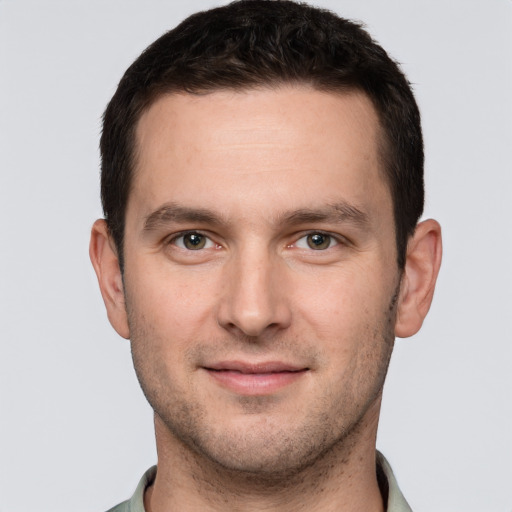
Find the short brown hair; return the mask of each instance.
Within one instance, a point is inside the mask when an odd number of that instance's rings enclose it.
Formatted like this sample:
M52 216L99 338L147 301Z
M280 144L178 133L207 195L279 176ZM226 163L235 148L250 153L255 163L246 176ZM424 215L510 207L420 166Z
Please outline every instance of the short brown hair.
M424 194L423 171L424 158L420 116L410 85L400 68L358 23L339 17L330 11L287 0L241 0L225 6L194 14L151 44L126 71L105 111L100 145L102 166L101 191L105 219L117 248L122 270L125 214L134 172L135 130L141 115L160 95L171 92L203 93L220 89L243 89L287 83L308 84L320 90L340 92L359 89L371 99L376 109L382 129L381 153L386 177L393 200L398 262L400 269L404 266L408 238L413 232L423 210Z

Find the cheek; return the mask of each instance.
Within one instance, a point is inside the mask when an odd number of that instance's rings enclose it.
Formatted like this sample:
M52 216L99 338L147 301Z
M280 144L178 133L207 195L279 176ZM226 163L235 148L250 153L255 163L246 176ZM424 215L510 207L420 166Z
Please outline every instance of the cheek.
M375 282L366 270L354 265L319 271L312 275L301 275L296 278L295 288L297 292L297 302L306 316L321 329L332 327L348 328L350 324L358 325L371 317L371 313L381 299L378 295L379 284Z
M215 272L201 272L188 266L183 269L173 268L163 259L155 264L155 258L147 258L147 261L143 260L137 265L132 267L134 271L129 275L126 284L127 293L134 299L133 305L136 311L144 312L144 315L160 324L169 322L182 329L188 325L190 319L203 316L215 300L217 276Z
M354 267L350 269L346 267L308 281L304 280L297 287L297 307L299 311L296 316L301 324L300 328L318 341L319 347L324 350L325 357L337 361L340 367L348 367L350 360L367 358L374 351L379 352L381 340L390 338L390 319L392 315L389 309L394 289L390 279L381 278L384 274L368 268Z

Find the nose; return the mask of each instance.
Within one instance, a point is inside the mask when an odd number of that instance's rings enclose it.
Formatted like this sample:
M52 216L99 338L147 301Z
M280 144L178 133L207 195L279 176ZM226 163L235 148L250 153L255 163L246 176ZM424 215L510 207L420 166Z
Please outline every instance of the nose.
M291 319L290 299L283 270L279 264L278 257L270 255L267 250L248 249L234 256L226 269L224 292L218 305L217 318L219 325L228 331L242 333L247 336L255 338L271 332L285 329L290 325Z

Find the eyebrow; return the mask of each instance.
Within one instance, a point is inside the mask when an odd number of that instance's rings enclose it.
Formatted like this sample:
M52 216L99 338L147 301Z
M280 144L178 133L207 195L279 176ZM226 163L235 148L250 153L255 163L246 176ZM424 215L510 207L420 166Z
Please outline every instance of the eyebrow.
M278 214L274 221L278 225L290 225L307 224L320 222L337 223L349 223L364 228L369 222L368 215L353 205L343 201L320 208L302 208L289 212ZM166 226L172 223L199 223L213 225L225 225L230 223L217 214L208 209L187 207L174 203L166 203L146 217L144 221L143 232L150 232Z
M199 208L191 208L182 206L175 203L167 203L162 206L150 214L145 218L143 230L149 232L165 226L171 223L182 223L191 222L204 223L212 225L219 225L224 223L221 218L210 210Z
M346 223L350 223L358 226L363 227L369 223L369 218L367 214L355 206L343 201L332 204L329 204L322 208L318 209L301 208L292 212L281 215L278 219L278 223L295 224L303 224L319 222Z

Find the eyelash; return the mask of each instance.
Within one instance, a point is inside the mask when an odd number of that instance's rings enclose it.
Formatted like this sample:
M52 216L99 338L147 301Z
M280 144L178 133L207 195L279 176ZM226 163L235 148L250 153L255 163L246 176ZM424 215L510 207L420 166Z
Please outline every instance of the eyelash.
M347 244L347 241L343 237L334 235L330 233L318 230L302 233L300 237L295 239L295 241L287 246L289 249L294 247L300 250L310 250L316 252L322 252L342 244ZM199 231L193 230L179 233L173 236L167 243L174 245L183 250L193 252L205 249L217 248L221 247L213 241L211 237ZM184 240L186 236L193 236L194 234L206 241L205 242L206 246L200 247L195 250L185 246ZM307 240L307 238L318 235L329 239L329 244L324 248L318 248L316 249L310 246ZM303 238L309 247L304 246L300 247L298 244ZM179 239L184 239L181 244L176 243ZM201 241L197 243L200 245Z
M337 246L341 244L340 238L328 233L321 231L313 231L304 234L295 241L292 245L299 249L310 250L317 252L322 252ZM328 238L328 243L327 247L323 248L318 247L321 245L319 243L317 248L314 248L309 244L308 237L320 236L324 238ZM308 247L301 247L297 244L304 239Z
M214 246L219 246L209 236L202 233L198 231L192 230L194 231L187 231L179 233L174 236L170 239L168 243L176 246L183 250L188 251L194 252L194 249L186 248L184 241L185 237L188 236L196 235L206 241L205 243L211 245L208 247L201 247L195 250L199 251L206 248L211 248ZM182 245L180 245L176 242L181 239L183 239Z

